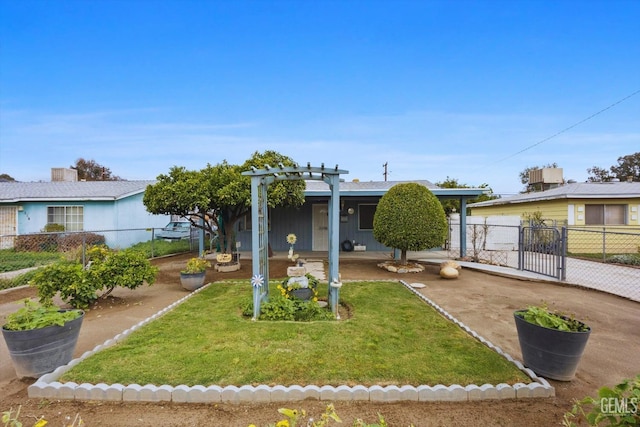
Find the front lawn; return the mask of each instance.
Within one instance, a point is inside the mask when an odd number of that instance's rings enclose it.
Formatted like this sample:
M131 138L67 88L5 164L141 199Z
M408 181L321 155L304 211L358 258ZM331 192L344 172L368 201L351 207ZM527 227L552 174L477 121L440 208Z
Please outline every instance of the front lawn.
M298 322L253 321L241 315L243 306L251 299L251 285L247 282L218 282L193 297L170 312L135 332L124 342L94 355L67 372L60 381L97 383L193 385L242 385L246 384L319 385L405 385L529 383L530 379L513 365L444 318L400 284L395 282L363 282L345 283L341 291L341 301L351 308L351 317L340 321ZM272 295L276 292L274 279ZM326 285L321 285L326 294Z

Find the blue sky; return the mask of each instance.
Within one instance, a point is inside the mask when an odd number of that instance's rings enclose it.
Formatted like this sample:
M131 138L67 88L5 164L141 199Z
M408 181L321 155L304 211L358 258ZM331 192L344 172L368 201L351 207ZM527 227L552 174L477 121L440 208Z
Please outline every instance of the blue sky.
M349 171L344 179L383 180L383 164L388 162L389 180L427 179L435 183L450 177L473 187L486 183L498 194L511 195L523 189L518 174L526 168L555 162L564 169L564 178L585 181L588 167L616 165L618 157L640 151L640 0L482 1L355 1L297 1L99 0L67 1L0 0L0 171L22 181L49 180L51 167L69 167L80 157L97 161L125 179L153 179L174 165L195 169L220 162L241 163L254 152L273 149L303 164L338 166ZM624 99L616 105L581 123L586 118Z

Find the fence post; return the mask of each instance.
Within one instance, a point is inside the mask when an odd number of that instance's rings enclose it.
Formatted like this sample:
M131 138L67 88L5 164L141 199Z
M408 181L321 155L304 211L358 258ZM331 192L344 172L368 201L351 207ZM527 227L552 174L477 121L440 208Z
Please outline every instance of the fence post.
M566 268L567 264L566 260L567 256L568 238L568 232L567 227L561 227L561 240L562 244L561 251L561 269L559 278L562 282L566 280L566 272L567 274Z
M521 224L518 227L518 270L523 270L524 258L524 244L523 239L524 229Z
M155 242L155 228L151 228L151 258L154 258L155 256L154 246Z
M603 227L602 238L602 261L605 262L606 260L606 227Z
M84 233L82 233L82 265L85 266L86 264L86 234Z

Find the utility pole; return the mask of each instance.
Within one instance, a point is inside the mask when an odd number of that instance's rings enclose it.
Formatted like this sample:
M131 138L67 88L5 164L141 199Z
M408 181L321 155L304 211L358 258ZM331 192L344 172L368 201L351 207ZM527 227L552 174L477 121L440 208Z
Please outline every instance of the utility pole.
M384 181L387 181L388 173L388 162L385 162L383 165L384 170L383 175L384 177Z

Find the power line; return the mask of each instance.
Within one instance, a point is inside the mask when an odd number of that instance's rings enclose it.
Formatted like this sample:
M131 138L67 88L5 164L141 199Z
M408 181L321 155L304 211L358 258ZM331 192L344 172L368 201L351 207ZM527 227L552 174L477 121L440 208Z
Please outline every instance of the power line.
M596 112L574 124L566 128L527 147L513 154L498 160L493 163L498 163L516 156L535 147L552 139L576 127L589 120L614 107L632 97L640 93L640 88L634 92L630 94L608 106Z

